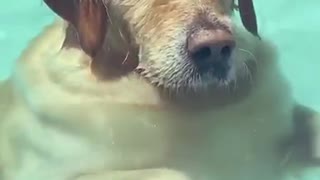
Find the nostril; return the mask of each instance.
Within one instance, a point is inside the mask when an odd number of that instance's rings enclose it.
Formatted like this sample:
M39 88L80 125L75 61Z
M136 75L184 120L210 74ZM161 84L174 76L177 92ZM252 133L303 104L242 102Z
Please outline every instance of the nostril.
M190 52L191 58L197 61L209 61L220 60L224 60L229 59L232 53L233 49L232 45L226 45L218 47L220 46L218 45L212 45L212 47L210 46L205 46L197 49L192 52Z
M232 52L232 47L227 45L223 47L222 48L220 52L221 56L224 58L229 58L231 56Z
M191 53L192 58L196 60L202 60L207 59L211 57L211 51L210 47L203 47L201 48L200 48L197 50Z
M189 54L191 59L195 61L195 63L207 66L214 62L221 61L228 61L230 58L235 47L235 42L234 38L232 34L226 31L220 30L199 30L188 37L187 42L187 50Z

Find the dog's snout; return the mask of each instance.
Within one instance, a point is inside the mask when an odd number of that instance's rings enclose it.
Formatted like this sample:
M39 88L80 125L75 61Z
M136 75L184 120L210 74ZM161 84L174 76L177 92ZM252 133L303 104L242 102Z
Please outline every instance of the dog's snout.
M188 37L187 44L187 48L190 55L195 64L200 66L204 66L209 65L213 63L228 61L230 57L235 46L235 41L231 33L223 30L202 30L192 34Z

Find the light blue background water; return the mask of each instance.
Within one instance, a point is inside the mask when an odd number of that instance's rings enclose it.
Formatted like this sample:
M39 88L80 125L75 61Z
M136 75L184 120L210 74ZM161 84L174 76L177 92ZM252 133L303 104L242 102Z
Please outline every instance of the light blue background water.
M260 32L264 37L271 38L277 45L281 53L279 58L284 73L288 77L292 84L296 98L301 102L320 110L320 47L319 43L320 39L320 0L254 0L259 22ZM10 73L13 61L18 57L23 48L27 46L28 41L38 33L43 26L51 22L54 18L53 14L45 5L41 0L0 0L0 79L6 78Z

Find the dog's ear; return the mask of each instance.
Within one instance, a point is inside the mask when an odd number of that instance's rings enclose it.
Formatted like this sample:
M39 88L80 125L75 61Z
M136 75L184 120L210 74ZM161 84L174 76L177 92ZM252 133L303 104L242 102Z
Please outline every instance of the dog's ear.
M238 6L241 19L242 22L245 28L251 33L256 36L260 38L258 31L258 28L256 15L253 3L253 0L238 0Z
M55 13L67 21L74 26L78 34L78 38L82 49L90 56L94 56L101 47L103 43L105 38L108 20L106 5L102 0L44 0L48 7L52 9Z

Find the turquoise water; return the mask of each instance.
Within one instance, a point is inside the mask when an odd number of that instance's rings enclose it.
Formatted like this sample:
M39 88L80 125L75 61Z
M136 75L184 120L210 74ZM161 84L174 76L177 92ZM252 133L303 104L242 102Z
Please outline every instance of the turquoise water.
M292 84L296 98L301 102L314 108L320 110L320 56L319 58L320 47L319 43L320 39L320 0L298 0L294 1L290 0L255 0L255 5L257 13L260 32L265 38L272 38L279 48L280 54L280 63L285 74L288 77ZM6 78L10 74L10 70L14 61L30 39L39 33L42 27L49 23L53 20L54 16L48 8L39 0L26 0L28 1L14 0L8 1L0 0L0 50L1 54L0 63L0 79Z

